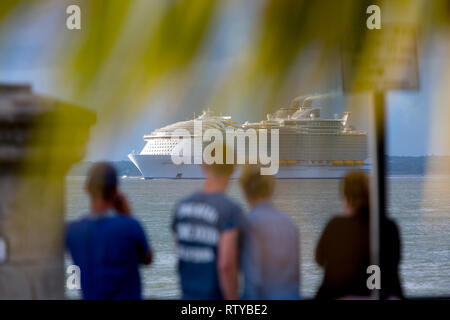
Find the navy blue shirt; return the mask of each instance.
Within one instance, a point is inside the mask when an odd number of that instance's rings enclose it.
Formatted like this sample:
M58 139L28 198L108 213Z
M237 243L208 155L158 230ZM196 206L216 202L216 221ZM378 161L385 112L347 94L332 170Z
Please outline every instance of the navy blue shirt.
M299 264L299 237L298 230L291 218L287 215L279 211L268 202L256 206L246 215L243 233L241 256L241 266L244 277L244 288L243 299L258 299L262 300L277 299L299 299L299 279L300 275Z
M76 265L81 269L81 287L84 299L141 299L141 287L139 271L139 264L150 251L149 245L144 232L138 221L133 218L119 215L110 211L99 216L89 215L68 225L66 233L66 244Z
M221 233L227 230L240 227L243 217L240 207L227 198L224 194L218 193L211 194L195 193L176 205L172 226L176 236L178 253L178 265L183 295L183 299L223 299L217 271L217 250Z

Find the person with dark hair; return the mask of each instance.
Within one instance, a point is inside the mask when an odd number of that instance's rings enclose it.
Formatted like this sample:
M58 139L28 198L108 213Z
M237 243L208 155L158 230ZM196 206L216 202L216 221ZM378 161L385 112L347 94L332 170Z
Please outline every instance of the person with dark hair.
M275 208L271 200L275 183L273 176L260 174L260 167L255 165L245 167L240 178L240 183L244 194L251 208L245 219L242 242L241 259L241 267L244 278L244 285L243 298L255 300L282 299L299 299L300 264L299 233L295 224L289 216Z
M149 265L152 261L152 253L144 231L138 221L131 216L131 210L125 197L118 190L118 183L116 170L110 163L95 163L88 172L85 188L90 198L90 212L82 218L68 224L66 232L66 245L71 254L74 263L81 269L81 286L83 298L88 300L133 299L141 299L141 287L139 271L139 264Z
M370 197L368 176L363 171L351 171L344 179L341 187L343 195L343 208L346 216L335 217L330 220L324 230L316 248L316 262L324 268L324 274L323 281L316 295L316 299L331 299L369 297L371 292L367 285L367 280L370 275L366 272L370 264L369 223L369 201ZM385 218L382 222L384 232L381 236L383 267L381 271L381 284L385 297L395 297L399 298L403 297L398 271L400 259L400 242L398 228L392 220Z
M172 225L172 229L175 235L178 253L178 269L181 282L182 298L194 300L201 299L205 300L238 299L238 240L242 217L242 212L239 206L229 199L225 194L233 169L233 164L221 163L203 164L202 168L206 179L201 190L181 200L175 207ZM222 156L226 159L226 145Z

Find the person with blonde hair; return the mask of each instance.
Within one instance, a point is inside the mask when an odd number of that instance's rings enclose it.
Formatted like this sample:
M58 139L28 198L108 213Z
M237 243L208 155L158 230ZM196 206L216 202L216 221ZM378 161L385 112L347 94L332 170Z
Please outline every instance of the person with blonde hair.
M175 207L172 223L172 230L175 236L178 253L178 271L180 279L183 299L192 300L234 300L238 298L239 251L239 234L242 218L242 209L225 195L234 168L233 164L226 164L224 160L222 163L202 164L202 168L206 179L201 190L181 200ZM226 159L227 146L223 145L222 159Z
M246 216L243 229L241 256L241 268L244 278L243 299L256 299L260 300L277 299L299 299L299 280L300 276L299 257L300 253L299 246L299 232L292 219L286 214L276 209L271 200L274 191L275 183L273 176L260 174L260 166L251 165L244 168L240 178L240 184L251 209Z

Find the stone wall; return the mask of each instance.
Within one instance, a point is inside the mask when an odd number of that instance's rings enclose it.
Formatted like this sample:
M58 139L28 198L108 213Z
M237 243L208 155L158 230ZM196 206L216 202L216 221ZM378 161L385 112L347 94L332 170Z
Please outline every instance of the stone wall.
M72 165L83 158L90 128L95 121L95 114L85 109L44 97L33 94L29 86L0 85L0 299L63 299L65 282L64 263L64 203L65 175Z

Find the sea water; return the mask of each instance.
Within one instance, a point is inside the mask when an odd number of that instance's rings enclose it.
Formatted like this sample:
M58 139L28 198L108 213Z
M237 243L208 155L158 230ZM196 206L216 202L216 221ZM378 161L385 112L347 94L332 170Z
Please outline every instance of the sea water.
M402 244L401 277L405 295L409 297L432 296L450 296L450 177L394 176L388 179L389 186L388 190L389 214L399 225ZM135 216L140 220L148 236L155 254L154 263L149 267L141 267L143 294L145 298L174 299L181 297L176 269L176 259L173 235L170 228L174 204L183 197L201 188L203 180L145 180L133 177L120 179L120 187L129 199ZM340 181L327 179L313 180L277 180L273 203L292 217L300 231L301 295L305 298L312 298L322 280L322 271L314 260L314 251L321 233L328 220L334 215L341 214ZM88 209L88 199L83 190L84 177L67 177L66 190L66 220L70 221L86 213ZM227 194L247 209L237 181L233 180ZM79 298L80 294L78 290L66 290L67 298ZM71 264L70 256L66 255L66 265Z

